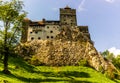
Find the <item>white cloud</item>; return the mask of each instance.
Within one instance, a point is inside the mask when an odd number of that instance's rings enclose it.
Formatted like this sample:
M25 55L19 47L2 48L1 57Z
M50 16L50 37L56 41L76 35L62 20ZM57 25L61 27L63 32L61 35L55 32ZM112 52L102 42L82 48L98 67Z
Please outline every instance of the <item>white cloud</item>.
M120 49L118 49L114 47L111 48L107 50L109 51L109 52L114 54L115 56L120 55Z
M104 0L109 3L114 3L116 1L114 0Z
M78 7L78 12L85 11L86 9L85 7L84 9L85 1L87 0L82 0Z

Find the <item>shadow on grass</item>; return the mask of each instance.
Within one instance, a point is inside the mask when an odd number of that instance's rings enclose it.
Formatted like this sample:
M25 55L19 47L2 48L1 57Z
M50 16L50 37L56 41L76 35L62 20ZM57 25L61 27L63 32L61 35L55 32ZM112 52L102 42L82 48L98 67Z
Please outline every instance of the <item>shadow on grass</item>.
M17 69L21 68L31 73L34 73L34 67L29 64L26 62L20 57L14 57L16 58L10 57L9 60L9 64L12 64L16 66L16 70Z
M62 71L57 73L51 72L41 72L40 74L44 75L46 78L45 79L37 78L33 78L23 77L16 75L11 74L9 75L3 74L1 71L0 74L10 78L13 79L17 79L24 82L61 82L76 83L93 83L89 81L79 81L74 79L74 77L83 77L87 78L90 77L89 74L88 74L84 72L78 72L74 71L76 72L70 71L72 72L68 71L70 72L65 71L67 72L63 71L65 72ZM63 77L65 77L69 78L67 79Z
M11 74L9 75L3 74L1 71L0 74L10 78L12 79L14 79L12 78L17 79L24 82L33 82L31 83L36 82L62 82L75 83L91 83L93 82L85 81L77 81L73 79L68 79L58 78L60 79L56 78L52 78L46 77L46 79L36 78L38 79L34 78L27 78L16 75Z
M67 78L72 77L76 77L85 78L89 78L91 76L89 74L85 72L71 71L59 71L61 72L56 73L58 72L38 72L41 74L46 77L69 77Z
M76 83L92 83L88 81L79 81L74 79L75 77L84 78L89 78L90 76L89 74L85 72L71 71L67 71L53 72L46 72L36 71L35 70L34 71L35 67L28 64L23 60L21 59L23 58L18 57L17 59L16 57L14 58L10 57L12 58L9 58L9 63L14 65L19 67L18 68L19 70L19 68L21 69L22 67L22 69L27 71L31 73L37 73L38 75L40 74L46 77L44 78L46 79L42 79L37 77L32 78L26 77L22 77L18 75L14 74L7 75L2 73L0 70L0 74L7 77L8 77L12 79L17 79L24 82L29 82L27 83L31 82L34 83L32 82L36 83L34 82L58 82L62 81L60 82ZM18 69L13 69L13 70L17 70Z

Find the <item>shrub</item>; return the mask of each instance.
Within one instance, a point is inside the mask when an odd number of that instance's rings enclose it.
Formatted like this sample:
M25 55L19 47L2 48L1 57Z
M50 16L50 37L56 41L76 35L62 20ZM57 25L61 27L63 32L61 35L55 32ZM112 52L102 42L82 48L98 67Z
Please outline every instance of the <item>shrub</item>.
M34 56L33 55L30 61L30 64L37 66L41 64L40 63L38 59Z
M104 69L100 64L99 69L99 71L102 73L104 73Z
M106 71L104 74L105 76L111 79L114 79L115 77L114 73L110 71Z
M79 66L88 66L89 65L87 60L80 60L78 63Z

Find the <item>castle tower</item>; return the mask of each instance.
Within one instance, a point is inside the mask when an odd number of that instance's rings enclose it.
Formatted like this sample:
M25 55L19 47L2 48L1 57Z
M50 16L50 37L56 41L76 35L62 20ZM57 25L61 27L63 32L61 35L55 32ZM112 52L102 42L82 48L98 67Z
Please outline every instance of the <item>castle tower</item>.
M60 8L60 21L63 26L64 24L67 25L73 26L77 26L76 14L76 10L74 9L72 9L68 6L64 7L66 8Z

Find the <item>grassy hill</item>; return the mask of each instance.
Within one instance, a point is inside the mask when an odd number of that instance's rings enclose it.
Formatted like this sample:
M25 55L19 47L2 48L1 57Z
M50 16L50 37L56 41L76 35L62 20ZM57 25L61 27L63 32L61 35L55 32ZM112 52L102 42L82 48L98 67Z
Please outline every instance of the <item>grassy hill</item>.
M70 66L56 67L40 66L34 67L36 66L32 66L23 61L21 58L12 58L12 56L9 60L9 68L11 72L11 74L10 75L6 75L1 72L3 68L3 65L1 60L0 63L0 83L30 83L28 82L33 83L116 83L120 82L120 81L116 80L114 80L114 81L107 78L105 76L99 72L98 72L93 69L88 67L76 66Z

